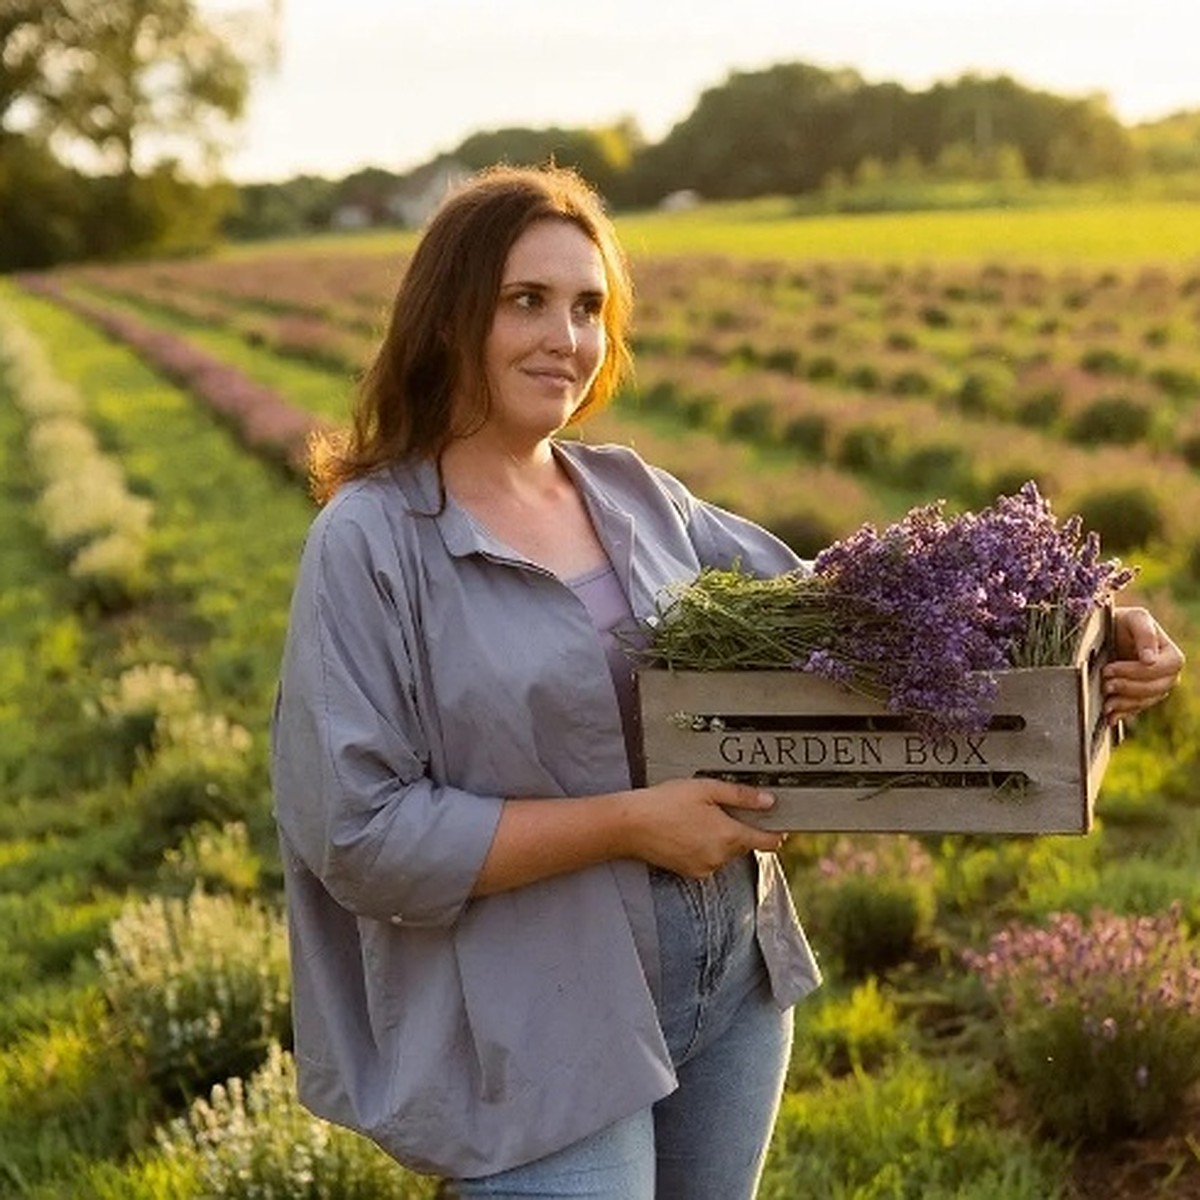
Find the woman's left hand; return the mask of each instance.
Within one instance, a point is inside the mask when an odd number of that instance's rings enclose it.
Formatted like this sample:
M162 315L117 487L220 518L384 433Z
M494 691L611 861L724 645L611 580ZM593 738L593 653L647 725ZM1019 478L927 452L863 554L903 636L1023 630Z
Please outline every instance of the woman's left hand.
M1183 653L1146 609L1138 607L1119 607L1114 610L1115 658L1106 665L1103 671L1105 715L1110 725L1136 714L1164 699L1176 684L1185 662Z

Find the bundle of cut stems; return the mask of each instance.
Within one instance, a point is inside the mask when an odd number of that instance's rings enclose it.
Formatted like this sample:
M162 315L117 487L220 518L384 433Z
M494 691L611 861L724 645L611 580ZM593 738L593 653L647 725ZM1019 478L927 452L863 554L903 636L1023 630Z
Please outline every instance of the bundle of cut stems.
M644 656L654 664L680 670L728 670L802 668L814 651L828 645L835 622L825 584L819 578L799 570L764 580L737 572L708 569L687 585L670 593L651 624L650 643Z

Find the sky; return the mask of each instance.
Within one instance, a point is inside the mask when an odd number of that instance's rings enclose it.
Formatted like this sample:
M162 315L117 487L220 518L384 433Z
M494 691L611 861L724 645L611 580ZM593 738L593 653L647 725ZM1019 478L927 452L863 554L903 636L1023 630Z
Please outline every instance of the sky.
M691 111L704 90L722 84L733 71L757 71L779 62L802 61L826 68L853 67L869 82L896 81L914 90L967 73L1007 74L1028 86L1077 97L1102 91L1121 120L1134 123L1200 104L1200 0L591 0L285 0L278 68L259 75L225 166L241 182L277 180L308 172L337 179L365 165L403 172L453 148L473 132L510 126L600 126L632 116L648 139L656 142Z

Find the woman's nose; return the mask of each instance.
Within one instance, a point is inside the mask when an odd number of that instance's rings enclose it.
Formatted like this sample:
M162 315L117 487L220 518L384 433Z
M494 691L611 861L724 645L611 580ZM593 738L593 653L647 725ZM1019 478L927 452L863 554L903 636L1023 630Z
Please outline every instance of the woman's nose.
M567 310L548 309L546 329L544 335L545 342L548 348L561 354L572 353L576 350L578 334L571 312Z

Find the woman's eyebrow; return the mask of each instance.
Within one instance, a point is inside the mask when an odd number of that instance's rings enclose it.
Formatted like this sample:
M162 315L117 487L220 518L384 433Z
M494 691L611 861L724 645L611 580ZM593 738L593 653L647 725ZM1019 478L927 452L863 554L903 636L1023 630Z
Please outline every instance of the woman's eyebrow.
M533 279L527 280L515 279L503 282L501 286L502 291L513 289L529 290L542 292L552 290L554 285L550 283ZM581 289L577 294L579 297L591 299L604 299L607 293L607 289L603 287L590 287Z

